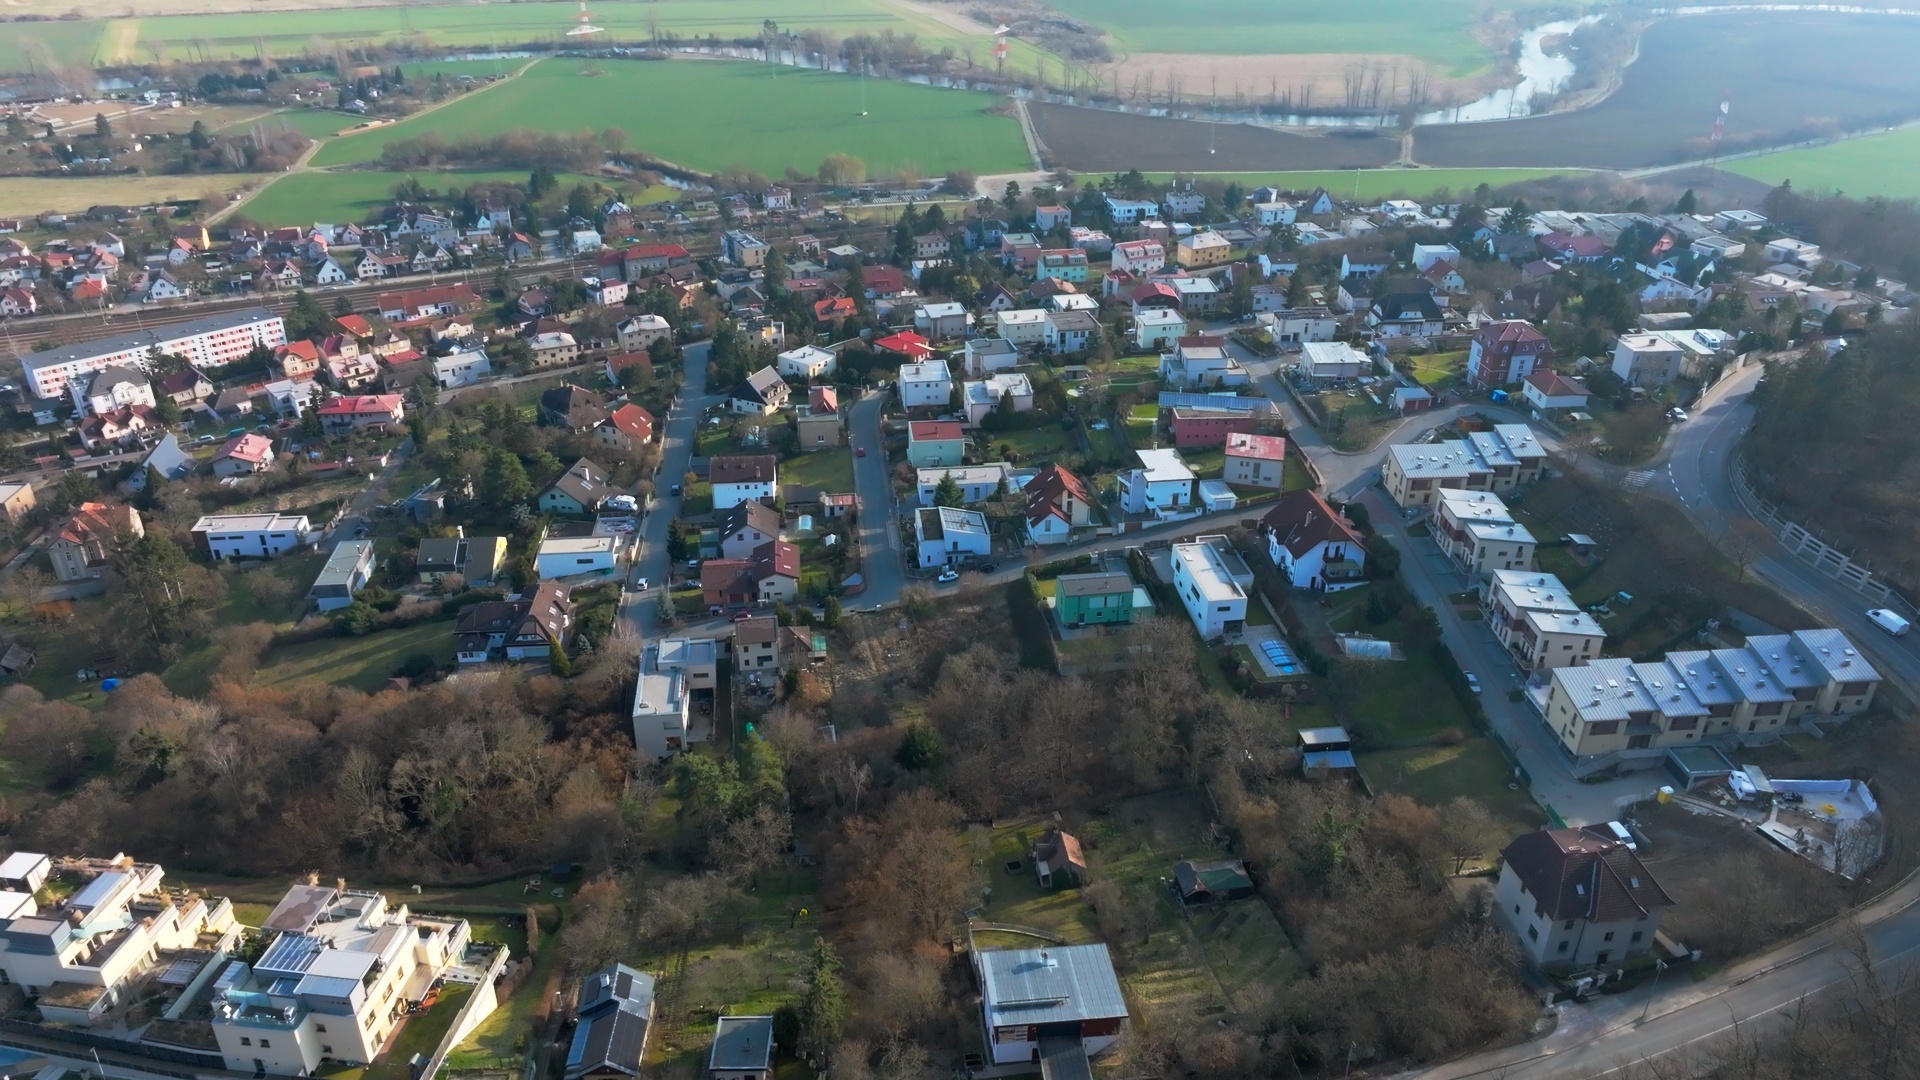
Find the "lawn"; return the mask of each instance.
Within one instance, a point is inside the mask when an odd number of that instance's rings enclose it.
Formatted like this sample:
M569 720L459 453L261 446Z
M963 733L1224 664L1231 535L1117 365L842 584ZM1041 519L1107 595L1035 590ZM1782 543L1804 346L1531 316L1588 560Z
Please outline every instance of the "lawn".
M430 191L445 195L480 182L524 183L529 175L524 171L397 171L375 170L284 174L247 199L237 213L262 225L320 221L360 221L368 219L377 209L391 203L393 189L409 176L417 177ZM563 174L557 178L564 188L594 179L578 174Z
M303 682L318 681L368 692L379 690L409 656L420 652L432 656L436 663L445 664L452 662L455 643L451 620L429 620L406 628L376 632L363 637L326 637L321 640L270 650L255 677L255 685L289 687Z
M1467 352L1463 350L1453 352L1420 354L1408 357L1413 367L1412 376L1423 387L1435 393L1455 387L1464 376Z
M1503 822L1506 835L1517 835L1545 824L1546 814L1521 785L1516 791L1507 786L1514 781L1512 765L1488 737L1475 736L1453 745L1429 746L1361 754L1357 761L1376 792L1397 791L1427 806L1440 807L1462 794L1481 802Z
M349 113L320 109L286 109L252 119L233 122L215 130L224 131L243 131L257 124L269 128L282 127L291 129L316 140L333 137L339 132L362 122L364 118Z
M522 127L551 132L623 128L634 147L681 166L712 171L735 165L777 176L789 166L812 173L829 153L847 153L862 160L874 176L909 170L918 175L937 175L962 166L982 173L1026 169L1028 161L1017 120L986 113L999 99L990 95L736 62L684 60L667 62L607 61L598 76L588 76L586 62L556 59L539 62L518 77L462 99L425 116L329 143L313 160L319 166L375 161L386 144L432 132L452 141Z
M1181 173L1177 176L1240 183L1245 190L1269 184L1283 190L1307 192L1322 187L1341 199L1372 200L1394 197L1422 198L1444 191L1458 194L1469 193L1483 183L1493 188L1547 177L1579 174L1585 170L1432 168L1428 169L1382 168L1376 169L1283 171L1243 173ZM1152 174L1155 179L1170 179L1177 174Z
M1857 198L1879 196L1895 199L1920 198L1920 127L1909 127L1812 148L1790 150L1722 163L1721 169L1776 185L1790 179L1796 191L1805 193L1838 192Z
M854 465L851 452L844 447L800 454L779 464L779 477L782 484L801 484L832 493L852 493L855 489Z
M1198 479L1217 479L1224 474L1224 447L1191 448L1180 451L1181 457Z
M1321 432L1330 445L1340 450L1353 451L1368 449L1401 420L1390 408L1377 404L1362 390L1355 390L1352 397L1341 391L1327 391L1312 399L1322 415Z
M990 433L988 437L992 453L1001 458L1024 465L1030 465L1055 458L1060 454L1075 449L1075 444L1071 434L1061 429L1057 423L1049 423L1040 427L1026 430Z
M1183 915L1162 884L1180 860L1226 858L1231 853L1207 841L1204 797L1194 790L1172 790L1128 800L1102 817L1073 826L1096 879L1112 881L1149 902L1152 918L1145 938L1108 942L1118 955L1122 981L1131 999L1148 1010L1179 1004L1199 1010L1240 1008L1247 990L1264 990L1299 977L1305 969L1266 902L1257 898L1210 909L1194 909ZM982 863L975 880L987 893L978 913L983 920L1040 928L1074 943L1102 940L1096 919L1076 888L1041 889L1027 859L1031 845L1051 825L1035 822L976 831L972 848ZM1036 941L997 934L990 944L1033 947ZM1019 858L1021 873L1007 873L1006 864Z
M535 957L533 970L506 999L500 1001L495 1011L448 1055L449 1069L518 1068L535 1012L544 1004L547 983L557 958L556 926L543 925L543 943ZM469 917L473 940L505 942L513 959L528 955L524 917L513 927L499 921Z
M1406 648L1406 660L1374 662L1363 667L1368 677L1356 680L1343 704L1348 723L1363 744L1374 747L1398 746L1431 739L1450 729L1472 731L1475 723L1458 697L1439 658L1426 648ZM1396 620L1375 624L1365 621L1366 597L1375 584L1337 594L1327 615L1328 626L1335 631L1369 633L1381 639L1398 642L1405 639L1405 627Z
M267 174L250 173L191 175L78 177L0 177L0 216L29 216L48 211L73 212L99 204L126 205L195 201L212 195L223 200L230 193L267 180Z
M1336 6L1295 0L1054 0L1054 6L1068 15L1107 29L1126 51L1231 54L1395 53L1417 56L1457 75L1478 71L1492 59L1487 48L1472 33L1487 5L1461 0L1357 0Z

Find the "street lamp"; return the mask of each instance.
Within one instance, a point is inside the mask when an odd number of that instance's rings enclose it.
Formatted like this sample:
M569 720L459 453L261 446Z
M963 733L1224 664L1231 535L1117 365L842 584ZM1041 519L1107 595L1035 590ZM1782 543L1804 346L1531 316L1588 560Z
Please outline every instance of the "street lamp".
M90 1053L96 1063L96 1067L102 1080L105 1080L106 1076L103 1065L96 1049L90 1049Z
M1658 983L1661 975L1668 965L1662 960L1656 960L1656 974L1646 1004L1643 1008L1643 1012L1639 1022L1644 1023L1648 1018L1652 1002L1657 994Z

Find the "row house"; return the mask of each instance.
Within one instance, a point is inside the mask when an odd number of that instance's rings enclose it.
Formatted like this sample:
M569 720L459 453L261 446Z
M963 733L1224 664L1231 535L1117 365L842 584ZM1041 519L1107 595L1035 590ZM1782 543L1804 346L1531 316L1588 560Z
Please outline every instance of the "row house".
M1743 648L1673 651L1651 664L1607 657L1582 666L1554 669L1543 712L1546 723L1577 763L1616 753L1622 758L1657 757L1710 736L1776 733L1808 717L1850 716L1870 708L1882 677L1840 630L1823 628L1750 637Z
M1515 520L1502 499L1489 492L1446 489L1439 492L1431 533L1440 550L1470 576L1479 576L1498 570L1532 570L1537 542L1529 530Z
M1548 452L1526 424L1495 424L1490 431L1475 432L1467 439L1430 443L1391 444L1380 477L1389 495L1401 508L1432 507L1441 492L1449 490L1507 492L1537 480L1545 470Z
M1482 602L1483 611L1494 635L1521 668L1532 671L1584 664L1599 658L1607 635L1592 616L1581 609L1557 576L1533 571L1504 569L1491 571Z

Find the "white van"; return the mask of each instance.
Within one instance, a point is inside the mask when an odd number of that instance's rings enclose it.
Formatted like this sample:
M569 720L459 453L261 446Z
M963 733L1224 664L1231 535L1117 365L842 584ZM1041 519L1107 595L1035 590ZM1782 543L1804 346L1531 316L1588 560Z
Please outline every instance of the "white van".
M1891 609L1871 609L1866 612L1868 618L1892 636L1905 636L1911 629L1911 622Z

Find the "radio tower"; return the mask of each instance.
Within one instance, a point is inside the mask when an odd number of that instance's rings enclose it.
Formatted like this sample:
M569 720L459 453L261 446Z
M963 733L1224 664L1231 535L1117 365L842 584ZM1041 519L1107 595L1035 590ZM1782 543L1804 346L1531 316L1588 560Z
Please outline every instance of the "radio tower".
M994 33L993 55L996 62L998 76L1004 77L1004 68L1009 52L1008 35L1012 32L1010 27L1003 23L998 25Z
M602 28L592 25L590 19L585 0L580 0L579 6L578 25L566 32L566 36L571 37L587 36L604 32Z

